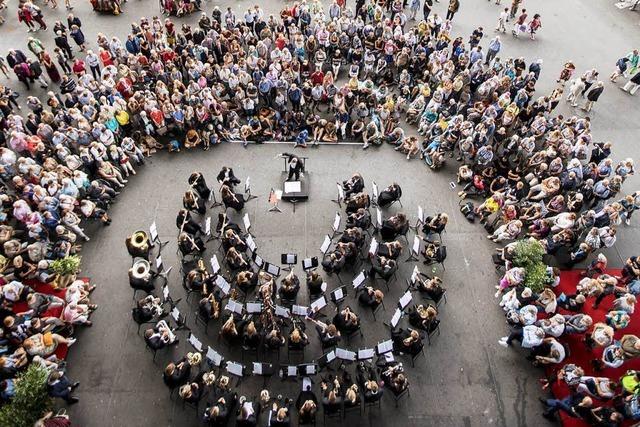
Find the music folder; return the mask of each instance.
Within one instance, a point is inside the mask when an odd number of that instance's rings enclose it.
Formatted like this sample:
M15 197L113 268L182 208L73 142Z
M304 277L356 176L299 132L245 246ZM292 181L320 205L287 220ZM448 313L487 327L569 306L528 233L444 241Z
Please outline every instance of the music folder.
M257 248L257 246L251 234L247 234L245 238L245 240L247 244L247 246L252 253L255 253Z
M280 372L280 376L284 378L298 377L298 367L295 365L285 365L281 367Z
M257 267L262 268L264 264L264 260L255 252L253 252L252 257L253 260Z
M243 304L230 299L229 299L225 308L225 309L237 314L242 315L243 309Z
M382 227L382 213L380 209L378 208L376 208L376 217L378 229Z
M378 241L374 238L376 237L372 237L368 254L374 256L377 254L378 250L378 245L379 247Z
M419 255L420 251L420 238L416 235L414 238L412 247L412 251L415 255Z
M168 301L170 298L169 289L168 285L164 285L162 289L163 295L163 299L164 301Z
M345 298L346 294L346 290L345 286L342 286L338 288L331 292L331 295L332 301L336 303L341 301Z
M251 229L251 224L249 216L248 212L247 214L246 212L242 219L246 231L248 234L250 227Z
M210 261L212 269L213 274L217 274L220 270L220 267L217 255L214 254L211 259Z
M414 266L411 277L411 284L414 285L415 285L416 282L420 273L418 267L416 266Z
M336 232L339 230L341 221L341 217L339 213L337 212L336 212L332 226L333 231Z
M156 222L155 221L150 225L149 229L152 242L158 239L158 234Z
M312 258L307 258L303 260L303 270L307 271L318 267L319 266L319 262L317 257L310 257Z

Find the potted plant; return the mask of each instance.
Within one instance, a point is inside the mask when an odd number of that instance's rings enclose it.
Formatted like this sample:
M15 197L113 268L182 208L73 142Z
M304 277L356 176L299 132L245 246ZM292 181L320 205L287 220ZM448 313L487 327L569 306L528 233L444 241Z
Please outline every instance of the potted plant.
M52 262L51 267L56 274L56 278L53 285L57 288L65 288L75 280L77 274L80 270L80 265L81 257L77 255L70 255Z
M518 241L515 246L513 262L515 266L525 268L525 276L524 285L537 293L541 292L544 288L552 283L552 279L547 272L547 266L543 261L543 257L545 253L544 247L539 241L532 239Z
M10 402L0 408L0 425L4 426L27 427L32 427L36 421L44 415L52 407L52 401L48 394L47 383L48 371L39 365L34 363L29 366L27 370L19 374L15 381L15 393Z

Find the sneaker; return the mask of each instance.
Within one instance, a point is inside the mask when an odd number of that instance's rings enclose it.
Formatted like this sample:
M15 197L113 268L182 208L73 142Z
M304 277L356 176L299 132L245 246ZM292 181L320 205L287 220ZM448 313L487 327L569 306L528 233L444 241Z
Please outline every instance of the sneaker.
M74 338L70 338L68 341L68 342L67 346L70 347L78 340Z
M630 219L628 218L625 219L625 224L628 225L630 225Z
M498 341L498 344L506 348L510 347L509 346L509 343L508 345L507 340L505 336Z
M501 291L499 290L495 293L494 297L497 298L499 298L501 294Z

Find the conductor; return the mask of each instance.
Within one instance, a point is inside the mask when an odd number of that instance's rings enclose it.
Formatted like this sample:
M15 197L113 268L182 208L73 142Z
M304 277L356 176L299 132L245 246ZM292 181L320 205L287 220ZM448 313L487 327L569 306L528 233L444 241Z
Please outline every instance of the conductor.
M288 174L287 181L299 181L301 173L304 173L304 164L302 160L294 154L288 153L283 153L279 156L286 158L287 160Z

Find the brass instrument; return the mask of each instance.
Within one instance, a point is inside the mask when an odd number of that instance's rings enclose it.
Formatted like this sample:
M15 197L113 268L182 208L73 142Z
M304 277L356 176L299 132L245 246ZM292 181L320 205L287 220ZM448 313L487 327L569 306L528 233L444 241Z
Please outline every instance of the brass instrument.
M147 280L150 278L150 274L151 268L150 263L146 259L142 258L135 258L132 268L132 277L139 280Z
M150 247L149 242L149 237L146 231L142 230L138 230L128 237L125 241L126 246L128 251L131 256L136 257L141 257L147 259Z

